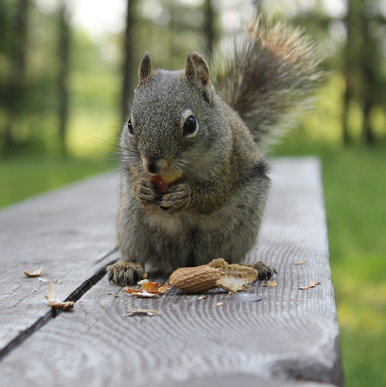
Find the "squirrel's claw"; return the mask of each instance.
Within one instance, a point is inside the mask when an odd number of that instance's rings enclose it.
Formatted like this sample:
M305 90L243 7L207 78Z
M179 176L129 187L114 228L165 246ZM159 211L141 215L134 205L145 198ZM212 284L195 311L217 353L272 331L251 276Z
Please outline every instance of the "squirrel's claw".
M170 187L167 193L162 196L160 203L160 207L165 210L166 210L170 213L174 213L185 209L189 206L191 198L191 191L189 185L185 183L177 184Z
M144 179L134 186L134 193L137 198L142 204L146 206L151 205L157 205L161 195L157 190L155 185L151 182L148 180Z
M138 281L143 278L144 271L141 265L135 262L119 261L111 265L107 266L106 271L107 272L109 281L116 284L116 285L125 286L133 285Z
M265 264L264 262L259 261L254 264L247 265L257 270L258 272L258 279L261 280L268 280L272 278L274 274L277 274L277 271L273 268Z

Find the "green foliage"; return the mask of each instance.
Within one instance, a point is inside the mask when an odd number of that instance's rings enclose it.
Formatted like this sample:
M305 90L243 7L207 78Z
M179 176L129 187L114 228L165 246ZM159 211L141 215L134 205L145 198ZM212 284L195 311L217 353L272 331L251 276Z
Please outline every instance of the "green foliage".
M139 62L145 51L149 51L156 67L174 70L182 68L185 62L187 54L192 51L205 52L205 42L202 35L202 27L204 19L203 10L198 7L193 7L182 2L167 0L155 0L153 5L150 1L138 2L137 13L137 23L135 27L135 64Z
M112 161L107 160L75 159L63 160L48 158L18 158L9 160L1 165L0 172L1 189L0 192L0 207L6 206L15 202L29 197L36 194L57 188L66 184L108 169L115 168L117 171L117 163Z
M18 29L17 10L18 2L1 2L0 14L3 6L8 16L6 22L1 28L3 33L2 37L3 59L0 52L0 88L3 92L0 96L0 135L0 153L6 153L4 138L6 128L10 123L12 127L12 136L18 151L26 153L44 151L44 133L52 128L51 122L56 118L55 81L55 47L55 22L51 15L39 12L32 1L26 13L27 36L24 45L16 46L17 39L22 39L14 32ZM21 51L25 51L25 67L22 71L23 66L17 65L21 60Z

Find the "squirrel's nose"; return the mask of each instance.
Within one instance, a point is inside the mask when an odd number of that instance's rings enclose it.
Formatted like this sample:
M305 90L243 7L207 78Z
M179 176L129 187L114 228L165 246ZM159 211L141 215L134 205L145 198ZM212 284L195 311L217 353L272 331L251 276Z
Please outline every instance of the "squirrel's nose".
M163 159L147 158L148 159L143 159L143 163L145 170L149 173L154 174L159 173L167 166L167 162Z
M157 163L155 161L151 161L147 163L146 168L149 173L156 173L157 171Z

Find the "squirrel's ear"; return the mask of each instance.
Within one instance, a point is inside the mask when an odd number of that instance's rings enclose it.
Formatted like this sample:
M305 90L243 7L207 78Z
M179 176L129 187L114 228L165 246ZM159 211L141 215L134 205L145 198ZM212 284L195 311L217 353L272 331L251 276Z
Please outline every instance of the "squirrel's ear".
M148 54L145 54L141 61L138 71L138 84L142 83L148 79L153 75L153 71L151 62L150 58Z
M187 58L185 68L185 75L188 80L192 83L200 82L203 87L207 86L209 79L209 70L207 65L203 57L196 53L190 53Z

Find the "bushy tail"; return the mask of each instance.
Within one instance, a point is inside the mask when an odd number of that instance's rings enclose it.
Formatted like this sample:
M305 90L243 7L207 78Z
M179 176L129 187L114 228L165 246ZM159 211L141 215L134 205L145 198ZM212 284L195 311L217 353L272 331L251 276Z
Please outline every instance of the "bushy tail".
M320 61L315 51L314 46L301 30L291 28L282 23L275 23L258 19L252 23L248 34L241 38L234 41L233 49L229 56L220 54L215 57L213 66L215 73L214 81L217 92L227 104L237 111L252 133L256 142L261 142L279 126L288 126L289 120L310 101L313 90L324 76L317 68Z

